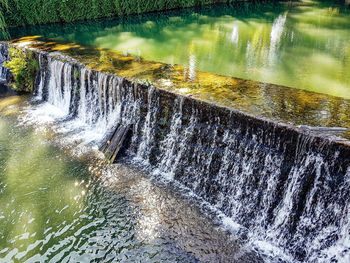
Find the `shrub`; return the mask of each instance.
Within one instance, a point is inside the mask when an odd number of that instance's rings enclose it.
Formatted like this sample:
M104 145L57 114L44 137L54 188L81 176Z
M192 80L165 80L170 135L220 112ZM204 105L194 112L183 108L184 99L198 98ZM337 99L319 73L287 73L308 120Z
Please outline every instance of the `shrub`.
M13 76L15 81L13 87L16 91L20 91L31 92L33 91L36 72L40 71L39 70L39 65L38 61L34 57L32 51L28 50L22 50L12 47L10 47L9 51L10 59L5 62L3 66L9 69Z
M57 22L70 22L78 20L91 19L121 15L125 15L171 9L178 8L182 8L221 2L223 3L233 2L237 0L156 0L158 1L150 0L0 0L0 28L6 25L10 27L13 26L31 24L29 25Z

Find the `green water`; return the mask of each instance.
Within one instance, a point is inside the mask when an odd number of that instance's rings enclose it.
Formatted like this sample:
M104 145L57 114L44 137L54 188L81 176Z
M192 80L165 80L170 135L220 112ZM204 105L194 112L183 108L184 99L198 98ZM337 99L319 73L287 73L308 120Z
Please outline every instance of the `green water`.
M302 1L300 2L255 3L240 3L232 6L222 5L152 14L69 24L61 24L15 29L10 32L13 37L29 35L38 35L123 51L154 60L169 63L181 64L190 68L225 75L283 85L342 97L350 99L350 9L347 5L329 1Z
M98 160L91 157L76 157L58 147L53 141L54 135L22 124L21 117L25 117L23 109L29 110L32 106L28 98L9 94L7 88L0 85L0 262L157 262L194 262L230 258L234 250L228 243L224 232L217 231L208 220L199 213L197 209L169 191L154 185L136 171L123 165L97 166Z

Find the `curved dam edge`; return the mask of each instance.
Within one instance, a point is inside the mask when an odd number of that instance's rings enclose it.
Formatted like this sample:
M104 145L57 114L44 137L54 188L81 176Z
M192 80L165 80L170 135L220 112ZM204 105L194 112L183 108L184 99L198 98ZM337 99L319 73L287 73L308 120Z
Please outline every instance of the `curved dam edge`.
M29 36L11 41L13 45L26 47L47 52L53 55L58 55L64 60L72 60L97 71L123 77L131 81L152 85L160 89L187 96L211 103L218 106L223 106L260 119L265 119L275 122L288 124L292 127L296 127L303 131L309 131L313 134L331 138L333 140L350 141L350 100L344 98L277 85L202 72L191 67L187 68L179 65L172 65L149 60L118 51L81 45L76 43L68 43L64 41L41 38L40 36Z
M226 216L249 230L250 239L268 242L281 248L296 260L305 261L315 261L320 255L328 258L330 249L336 246L338 255L349 253L345 242L350 213L350 145L348 140L322 136L307 127L300 127L261 117L222 105L217 105L200 99L175 93L161 87L138 82L134 79L110 73L103 73L64 53L33 48L30 43L15 45L24 48L30 47L40 63L40 71L37 75L34 96L40 95L43 100L55 104L54 91L60 88L60 96L69 93L69 101L63 103L70 117L83 118L86 123L93 125L110 120L132 127L132 135L126 147L127 153L136 162L148 167L155 176L160 176L170 181L174 180L187 187L196 195L223 212ZM114 123L106 123L105 134L114 128ZM115 118L109 118L110 112L115 112ZM84 116L84 111L90 112L88 118Z

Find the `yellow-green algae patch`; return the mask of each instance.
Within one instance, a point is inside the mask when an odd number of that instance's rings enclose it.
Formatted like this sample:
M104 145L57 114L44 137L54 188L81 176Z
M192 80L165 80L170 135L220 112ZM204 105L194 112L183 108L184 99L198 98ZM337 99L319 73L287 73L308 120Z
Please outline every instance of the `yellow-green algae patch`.
M11 41L14 45L53 53L58 52L74 59L88 68L98 71L124 77L129 80L144 83L150 83L158 88L213 103L219 106L223 106L261 117L296 125L305 125L306 130L316 127L334 127L330 129L315 129L325 133L331 133L342 138L350 139L350 100L338 97L276 85L229 77L198 71L178 65L173 65L152 61L121 52L60 41L45 39L38 36L30 36Z

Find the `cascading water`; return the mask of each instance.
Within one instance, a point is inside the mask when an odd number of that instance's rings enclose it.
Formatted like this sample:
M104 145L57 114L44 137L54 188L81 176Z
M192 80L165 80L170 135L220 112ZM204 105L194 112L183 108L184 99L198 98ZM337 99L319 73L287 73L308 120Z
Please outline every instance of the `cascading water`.
M137 158L141 160L145 160L147 163L149 160L151 151L152 147L151 148L152 143L154 140L154 132L156 121L156 117L157 111L159 108L159 104L158 102L159 98L153 99L155 96L153 87L149 88L149 89L147 101L148 105L147 111L146 120L144 123L143 131L141 139L141 142L138 148L137 154Z
M350 257L349 231L350 175L349 147L344 146L265 121L192 99L140 84L132 83L125 79L87 69L74 62L64 62L43 54L36 54L39 58L41 70L35 92L38 97L59 108L66 118L73 119L86 129L97 134L94 141L98 142L119 123L132 125L132 136L128 150L135 163L146 163L153 174L161 175L169 181L173 180L180 183L195 194L221 211L231 220L250 230L248 246L257 247L267 254L266 258L279 256L277 247L295 261L326 262L333 260L341 261Z
M38 100L42 100L43 98L43 93L44 85L45 85L44 81L46 78L46 72L45 70L41 70L39 74L40 74L40 78L38 86L34 94ZM44 64L42 62L43 58L43 54L39 54L38 57L39 66L40 65Z
M114 76L103 74L98 74L94 71L66 62L61 61L54 58L48 57L41 53L37 54L39 63L41 69L38 75L39 80L34 91L35 99L45 101L60 110L59 115L60 119L66 119L70 121L67 127L77 131L83 131L81 135L85 132L93 137L86 138L86 142L93 142L97 143L103 138L105 133L113 128L115 123L122 120L121 110L122 102L118 97L120 92L122 79Z
M9 70L2 66L4 62L8 59L8 54L7 47L4 45L0 43L0 83L3 82L5 82L9 80Z
M6 80L7 72L6 68L2 67L1 66L0 73L0 82L5 82Z
M186 136L180 137L179 135L182 128L182 117L183 96L176 101L175 101L176 108L175 112L172 117L171 124L171 129L169 133L166 137L162 142L160 146L161 152L163 153L159 159L159 163L158 167L155 171L155 173L159 173L164 174L166 178L170 180L174 179L174 171L173 169L177 167L176 163L178 158L170 158L175 156L176 152L184 148L177 148L175 147L179 140L187 138Z
M50 77L49 83L48 102L63 111L65 115L68 115L70 106L71 98L71 85L72 83L70 79L70 75L69 68L71 72L71 66L62 62L56 60L49 63L51 76Z

